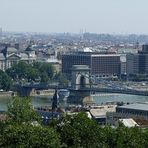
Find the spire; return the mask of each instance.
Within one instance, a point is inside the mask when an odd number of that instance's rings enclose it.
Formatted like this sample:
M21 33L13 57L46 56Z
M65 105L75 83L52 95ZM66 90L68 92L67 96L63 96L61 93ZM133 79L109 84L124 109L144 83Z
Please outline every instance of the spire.
M52 111L56 111L58 107L59 102L59 98L58 93L56 88L55 91L52 101Z

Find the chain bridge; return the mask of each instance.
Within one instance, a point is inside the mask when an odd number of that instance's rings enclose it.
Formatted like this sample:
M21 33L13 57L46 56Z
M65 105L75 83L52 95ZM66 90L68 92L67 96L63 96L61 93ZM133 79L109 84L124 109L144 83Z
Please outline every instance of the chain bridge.
M30 96L31 92L35 89L36 90L55 89L68 89L70 92L70 94L67 101L70 103L82 104L84 99L84 98L88 97L92 94L95 94L96 92L115 93L131 94L138 95L143 95L147 96L148 95L148 91L143 91L127 89L106 88L103 88L99 87L93 83L91 76L89 67L86 65L73 65L72 70L72 78L71 85L70 87L66 86L59 85L59 83L58 82L46 83L33 83L19 84L15 85L15 87L17 91L20 96Z

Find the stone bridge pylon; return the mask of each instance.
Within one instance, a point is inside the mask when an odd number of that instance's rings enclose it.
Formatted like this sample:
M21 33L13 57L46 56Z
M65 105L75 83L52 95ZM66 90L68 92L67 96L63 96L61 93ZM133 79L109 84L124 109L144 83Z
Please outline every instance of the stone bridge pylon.
M90 95L91 87L90 70L89 66L85 65L73 65L72 70L72 76L71 89L68 90L70 90L70 94L67 101L70 103L79 104L83 104L83 101L85 97L89 97Z

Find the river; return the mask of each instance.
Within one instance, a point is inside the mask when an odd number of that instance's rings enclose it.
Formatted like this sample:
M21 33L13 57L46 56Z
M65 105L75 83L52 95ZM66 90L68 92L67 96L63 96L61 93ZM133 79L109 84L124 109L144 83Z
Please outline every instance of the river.
M117 94L109 93L111 94L105 93L99 93L98 95L92 96L94 101L96 104L100 104L108 102L123 102L127 103L127 102L131 103L138 102L148 102L148 96L131 95L127 94ZM51 100L52 96L44 97L46 96L42 97L44 96L40 97L33 97L32 100L32 104L35 106L51 106ZM0 97L0 111L4 111L7 110L7 106L9 102L10 104L11 99L10 97ZM63 106L63 105L64 104L60 105Z

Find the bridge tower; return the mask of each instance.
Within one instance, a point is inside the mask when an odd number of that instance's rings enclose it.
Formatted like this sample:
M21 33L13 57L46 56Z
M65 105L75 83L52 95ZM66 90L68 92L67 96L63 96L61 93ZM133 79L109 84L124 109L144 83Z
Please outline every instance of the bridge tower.
M90 87L90 77L89 79L90 73L90 68L86 65L73 65L72 70L72 88L76 90L88 88Z
M90 72L90 68L86 65L73 65L72 70L72 76L71 89L69 89L70 93L70 94L67 100L69 104L70 103L79 104L83 104L83 99L87 97L87 98L90 97L91 87ZM93 98L90 98L89 102L91 102L91 99Z

